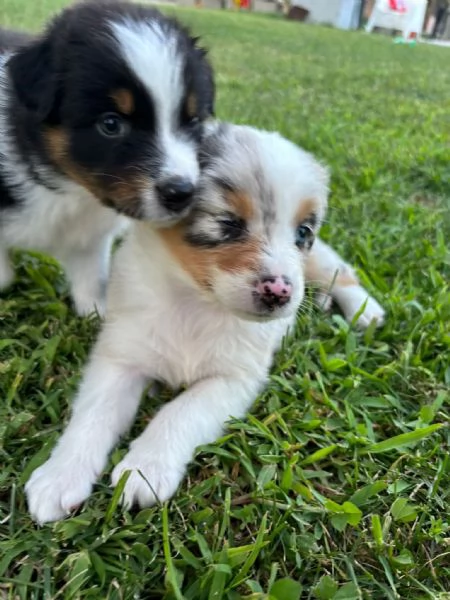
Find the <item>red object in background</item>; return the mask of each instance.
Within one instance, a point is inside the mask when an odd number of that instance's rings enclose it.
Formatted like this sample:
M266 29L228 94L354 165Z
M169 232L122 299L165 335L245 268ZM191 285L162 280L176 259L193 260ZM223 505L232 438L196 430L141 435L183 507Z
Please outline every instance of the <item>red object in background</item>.
M404 0L389 0L389 5L390 9L396 12L402 13L406 13L407 12L407 8L405 3Z
M246 9L248 9L250 5L250 0L241 0L240 3L240 7Z

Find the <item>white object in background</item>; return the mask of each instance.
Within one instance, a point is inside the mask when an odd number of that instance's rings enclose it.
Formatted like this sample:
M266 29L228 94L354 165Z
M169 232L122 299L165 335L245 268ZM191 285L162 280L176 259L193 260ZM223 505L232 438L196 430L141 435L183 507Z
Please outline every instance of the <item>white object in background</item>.
M337 28L347 30L353 29L357 29L359 25L359 16L361 4L361 0L341 0L340 8L338 16L335 24Z
M405 0L407 10L404 13L392 10L389 5L389 0L376 0L375 4L365 29L370 33L374 27L380 27L388 29L396 29L401 30L404 38L408 39L413 32L419 38L423 30L424 23L427 5L427 0Z
M427 23L425 28L425 32L427 35L431 35L433 31L436 22L436 18L435 15L430 15L430 16Z
M293 6L299 6L309 11L308 22L331 25L335 25L340 10L341 0L291 0L290 5Z

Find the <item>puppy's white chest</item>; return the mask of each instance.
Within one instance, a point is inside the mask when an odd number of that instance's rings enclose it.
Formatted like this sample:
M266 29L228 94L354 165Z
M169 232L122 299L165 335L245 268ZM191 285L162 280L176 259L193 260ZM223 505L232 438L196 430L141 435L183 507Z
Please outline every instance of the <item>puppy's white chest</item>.
M79 248L88 247L97 236L102 236L113 229L114 225L118 218L113 212L99 205L98 201L80 189L69 190L65 193L57 193L41 187L34 187L26 201L27 207L9 216L6 233L10 239L9 243L14 246L26 248L34 248L52 253L62 248L75 247Z
M173 388L191 384L202 379L219 375L239 378L246 376L264 379L271 363L273 355L290 325L285 320L266 323L247 322L207 304L196 302L192 299L179 297L175 300L164 296L156 302L154 297L148 299L145 309L134 311L125 319L121 316L121 332L117 331L116 326L106 328L103 335L121 336L121 352L123 360L129 360L131 352L139 370L150 377L164 381Z
M240 377L245 372L256 377L264 376L270 364L275 347L275 330L259 324L260 332L252 324L241 321L235 317L226 318L212 311L206 315L195 314L196 307L182 309L177 316L175 312L167 311L164 330L160 329L161 333L156 350L160 357L159 368L162 379L174 386L189 384L202 379L215 376Z

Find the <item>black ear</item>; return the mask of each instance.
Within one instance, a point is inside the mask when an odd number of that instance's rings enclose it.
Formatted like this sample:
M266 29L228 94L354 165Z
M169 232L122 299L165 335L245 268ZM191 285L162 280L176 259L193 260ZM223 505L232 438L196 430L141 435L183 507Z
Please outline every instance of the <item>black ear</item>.
M49 39L42 39L27 45L11 57L8 62L8 69L18 100L29 110L34 112L40 121L48 119L54 108L57 94L57 81L52 58L51 45Z
M206 114L202 116L206 118L211 116L215 116L215 78L213 69L207 57L208 52L205 48L195 47L195 51L198 63L198 76L201 82L202 91L206 100L205 104Z
M206 83L207 88L209 91L209 100L207 105L207 109L209 114L208 116L215 117L215 100L216 90L214 74L213 70L210 64L206 62L204 76Z

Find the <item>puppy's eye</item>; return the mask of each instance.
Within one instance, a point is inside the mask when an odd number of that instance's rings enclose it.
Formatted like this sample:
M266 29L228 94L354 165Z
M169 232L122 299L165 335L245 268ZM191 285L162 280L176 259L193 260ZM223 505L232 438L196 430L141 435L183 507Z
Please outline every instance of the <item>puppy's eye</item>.
M128 129L127 124L121 116L115 113L103 113L99 118L96 124L97 129L102 136L113 138L121 137L125 135Z
M223 241L235 241L241 238L245 235L246 231L246 225L244 220L242 219L232 217L220 219L219 223L221 228L222 238Z
M313 244L315 236L314 232L310 225L306 224L303 224L298 227L296 231L295 242L299 249L310 249Z

